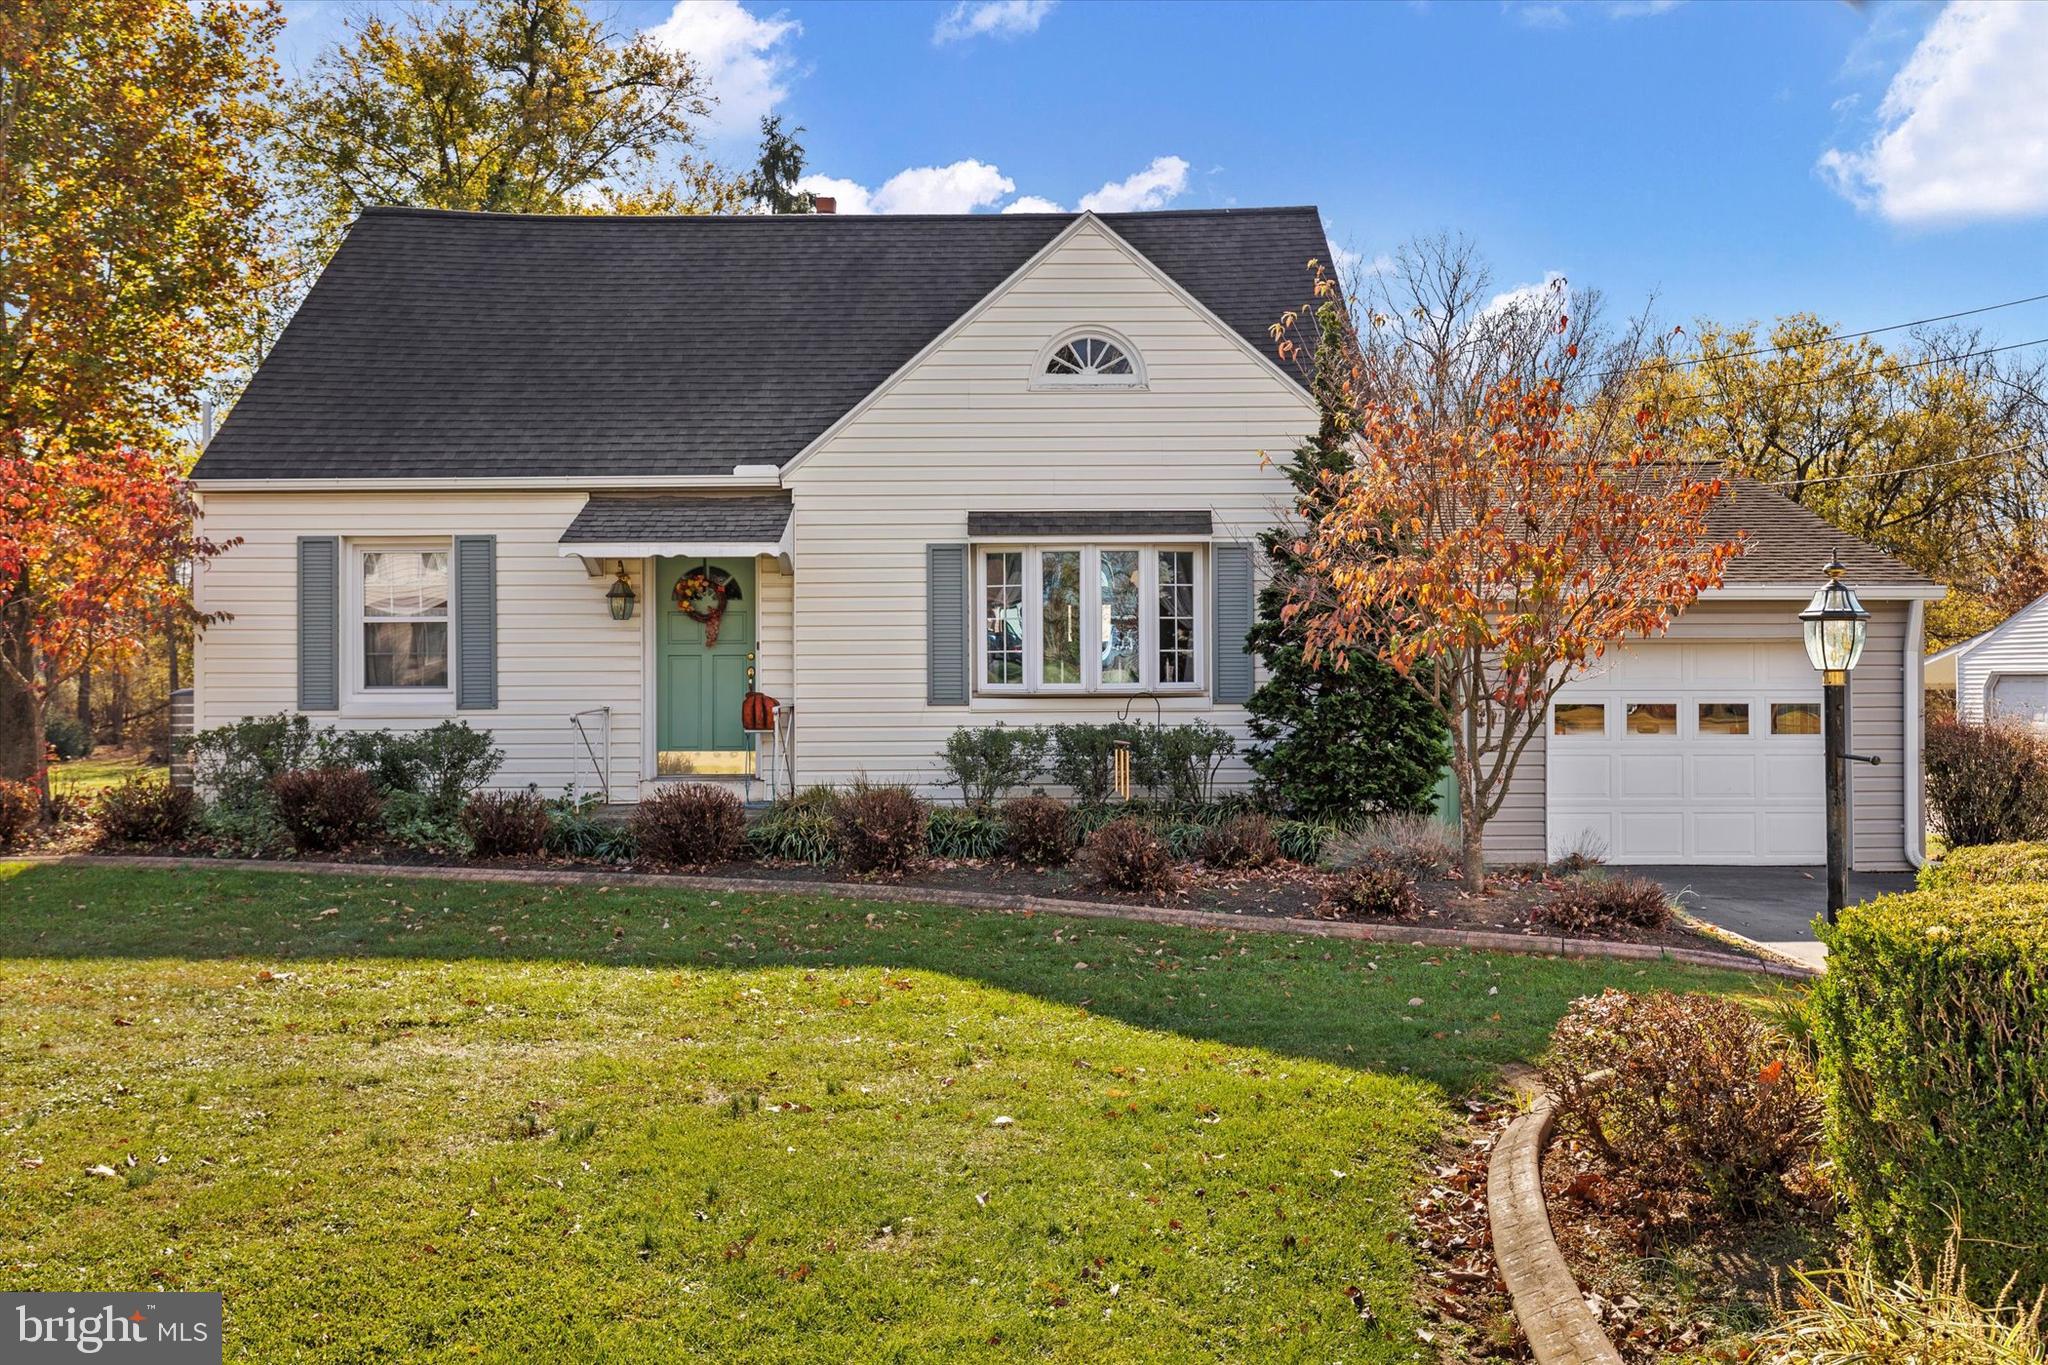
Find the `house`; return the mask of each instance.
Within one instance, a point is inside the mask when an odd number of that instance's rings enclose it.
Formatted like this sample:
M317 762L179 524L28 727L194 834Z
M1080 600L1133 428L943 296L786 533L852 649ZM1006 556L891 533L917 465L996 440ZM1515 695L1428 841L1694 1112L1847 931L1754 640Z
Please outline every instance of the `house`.
M508 759L499 781L636 799L664 779L763 772L803 785L873 778L937 787L939 748L956 726L1115 719L1212 722L1241 734L1256 670L1242 643L1254 609L1257 532L1288 513L1288 486L1259 452L1287 452L1316 424L1303 376L1275 361L1270 324L1310 296L1309 260L1329 258L1317 211L1297 208L1118 214L603 218L376 209L363 215L195 468L210 537L240 542L198 575L199 606L229 616L202 636L195 673L195 725L293 709L342 727L415 726L457 716L492 732ZM1531 858L1589 836L1630 860L1820 860L1817 742L1804 727L1819 686L1798 651L1796 619L1831 536L1771 490L1744 486L1726 512L1758 533L1759 549L1673 633L1575 686L1498 824L1496 857ZM1918 856L1913 773L1920 601L1937 590L1865 546L1843 551L1879 618L1856 687L1857 740L1889 765L1856 774L1857 864L1896 867ZM744 730L741 700L755 690L782 702L772 734Z
M1996 627L1928 656L1923 667L1926 689L1951 693L1958 717L1975 722L1996 719L2016 719L2048 734L2048 594L2034 600Z

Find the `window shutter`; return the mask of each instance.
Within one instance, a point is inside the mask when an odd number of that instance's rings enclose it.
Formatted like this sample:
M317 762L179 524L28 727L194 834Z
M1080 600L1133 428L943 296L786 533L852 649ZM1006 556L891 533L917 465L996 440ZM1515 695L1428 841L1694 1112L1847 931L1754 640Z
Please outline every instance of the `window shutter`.
M1245 642L1253 623L1254 601L1252 550L1248 544L1218 544L1212 547L1214 585L1213 636L1214 681L1211 700L1220 703L1243 703L1251 696L1254 684L1254 660Z
M458 709L493 709L497 708L495 536L459 536L454 538L452 602L456 672L456 702Z
M968 546L961 544L931 544L927 548L927 704L965 706L969 699L970 658Z
M300 537L297 542L298 613L298 709L302 711L333 711L339 707L340 543L337 537Z

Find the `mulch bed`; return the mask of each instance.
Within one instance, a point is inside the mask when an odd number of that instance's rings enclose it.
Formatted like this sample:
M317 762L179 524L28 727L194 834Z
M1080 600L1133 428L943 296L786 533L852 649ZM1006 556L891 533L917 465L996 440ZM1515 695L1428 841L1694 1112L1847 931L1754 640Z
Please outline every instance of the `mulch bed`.
M1164 896L1135 895L1096 887L1070 868L1031 868L1000 859L981 861L923 860L901 877L864 877L835 865L745 860L687 869L628 866L568 858L460 859L423 849L377 843L320 856L320 861L376 866L461 866L505 870L659 871L669 874L787 881L796 889L806 884L853 882L1142 906L1163 906L1266 918L1344 918L1325 903L1337 874L1287 862L1258 871L1221 871L1192 862L1178 865L1179 886ZM1493 871L1487 893L1469 896L1456 875L1424 878L1417 887L1425 908L1417 914L1373 918L1372 923L1556 937L1558 932L1531 924L1530 913L1556 885L1541 869L1509 868ZM1730 951L1730 945L1675 923L1664 929L1615 928L1574 932L1573 936L1669 947ZM25 852L95 852L90 825L73 823L50 827ZM108 852L197 857L215 856L218 851L196 840L172 846L108 848Z

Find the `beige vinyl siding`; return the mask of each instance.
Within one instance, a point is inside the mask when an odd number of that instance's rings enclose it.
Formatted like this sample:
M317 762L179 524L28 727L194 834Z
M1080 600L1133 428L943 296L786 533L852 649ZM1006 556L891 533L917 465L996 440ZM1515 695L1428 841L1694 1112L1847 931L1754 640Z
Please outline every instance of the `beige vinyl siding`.
M1990 690L2000 675L2048 673L2048 601L2036 601L1999 627L1987 638L1956 658L1958 716L1968 721L1981 722L1987 714Z
M845 783L861 776L937 788L939 748L953 728L971 724L1111 720L1128 705L1124 697L975 697L966 708L925 705L925 545L965 541L969 510L1208 509L1219 539L1249 539L1285 513L1290 490L1276 468L1261 468L1260 451L1282 458L1314 424L1313 407L1300 387L1259 359L1091 224L1084 225L785 476L795 502L797 762L804 783ZM1149 381L1146 390L1032 389L1034 360L1054 337L1091 324L1126 337L1142 357ZM1131 715L1173 723L1202 718L1243 735L1244 711L1196 697L1128 702Z
M1908 869L1904 802L1905 644L1910 606L1904 602L1868 602L1873 617L1865 653L1851 688L1851 745L1854 752L1881 756L1880 766L1851 765L1853 867L1864 872ZM1546 807L1544 781L1544 734L1537 735L1516 771L1500 813L1487 829L1487 858L1501 863L1542 861L1546 855ZM1797 614L1804 602L1744 602L1709 599L1694 605L1661 639L1680 641L1796 641L1802 637Z
M308 535L439 538L460 534L488 534L497 538L499 707L457 712L451 700L432 712L392 715L350 705L346 677L341 713L313 713L315 723L354 728L416 728L454 717L491 732L507 759L493 785L513 789L531 782L552 793L568 782L580 749L568 720L574 712L610 705L611 793L617 799L632 799L641 769L643 636L647 590L636 562L626 565L643 607L629 624L611 621L604 598L610 579L588 577L580 559L559 557L556 540L585 500L582 493L214 493L205 495L204 532L214 539L243 541L200 571L200 608L232 615L201 634L195 671L197 725L202 729L246 717L294 710L296 699L296 538ZM592 765L582 757L580 781L589 790Z

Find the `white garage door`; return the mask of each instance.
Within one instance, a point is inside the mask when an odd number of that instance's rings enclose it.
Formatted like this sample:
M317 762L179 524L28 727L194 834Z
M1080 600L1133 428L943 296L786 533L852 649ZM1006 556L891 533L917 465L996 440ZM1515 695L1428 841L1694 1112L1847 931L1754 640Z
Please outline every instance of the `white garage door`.
M2043 730L2048 730L2048 674L2004 674L1994 680L1990 696L1990 713L1994 718L2015 719Z
M1798 642L1641 644L1563 688L1553 706L1547 745L1547 829L1553 858L1578 848L1599 851L1612 863L1817 864L1825 859L1824 785L1819 678Z

